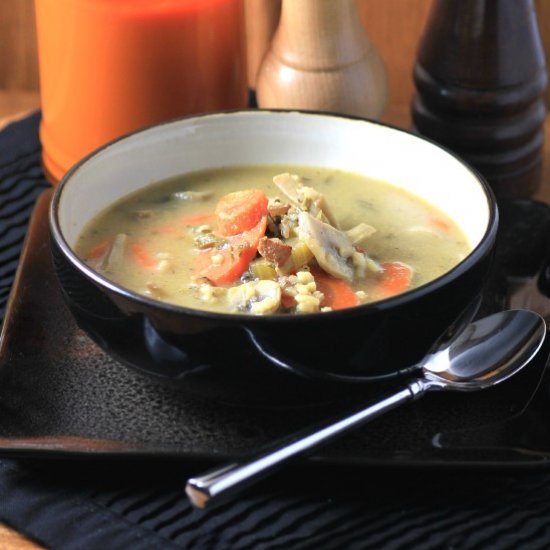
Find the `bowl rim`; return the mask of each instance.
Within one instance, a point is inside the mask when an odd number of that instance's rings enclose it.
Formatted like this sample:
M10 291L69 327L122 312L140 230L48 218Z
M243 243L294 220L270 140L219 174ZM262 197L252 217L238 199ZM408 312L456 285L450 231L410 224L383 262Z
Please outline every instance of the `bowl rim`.
M169 314L178 314L190 317L198 317L227 322L235 321L241 324L255 325L287 323L292 323L299 320L308 321L332 320L369 315L400 307L430 294L457 279L472 268L489 250L496 239L499 220L499 214L496 198L488 183L480 172L451 150L429 138L392 124L369 118L330 112L308 111L297 109L271 109L249 108L188 115L147 126L124 134L98 147L85 156L71 167L56 186L49 208L49 221L50 233L54 242L64 255L77 270L96 286L109 291L122 298L149 308L157 309ZM486 229L479 242L462 261L438 277L420 286L392 297L344 309L325 312L301 313L297 315L257 315L209 311L175 304L154 299L120 285L99 274L78 257L64 237L59 218L60 204L63 193L82 166L105 150L137 135L155 129L196 119L227 116L243 115L257 116L266 114L307 116L359 121L394 130L424 141L446 152L465 167L475 178L486 198L489 212Z

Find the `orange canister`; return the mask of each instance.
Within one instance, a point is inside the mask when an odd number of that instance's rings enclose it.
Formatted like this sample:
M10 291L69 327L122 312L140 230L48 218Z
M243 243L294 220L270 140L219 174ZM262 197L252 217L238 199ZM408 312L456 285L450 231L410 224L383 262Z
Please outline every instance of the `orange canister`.
M40 77L42 120L40 130L45 172L52 182L57 182L74 163L100 145L130 131L165 120L196 113L246 107L247 101L244 24L242 0L35 0Z

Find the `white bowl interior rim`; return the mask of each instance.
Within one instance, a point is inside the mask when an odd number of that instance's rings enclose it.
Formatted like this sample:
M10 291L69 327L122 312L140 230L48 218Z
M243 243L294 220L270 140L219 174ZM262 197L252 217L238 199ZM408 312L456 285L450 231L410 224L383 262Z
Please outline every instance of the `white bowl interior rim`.
M258 111L220 113L172 121L129 135L104 147L89 157L67 176L62 186L57 212L60 230L68 245L73 248L84 227L101 211L122 197L153 183L181 174L217 167L266 164L273 165L301 165L334 168L383 180L418 196L451 217L464 232L473 250L483 239L492 216L489 197L478 175L455 156L434 144L404 131L370 121L327 115L298 112Z

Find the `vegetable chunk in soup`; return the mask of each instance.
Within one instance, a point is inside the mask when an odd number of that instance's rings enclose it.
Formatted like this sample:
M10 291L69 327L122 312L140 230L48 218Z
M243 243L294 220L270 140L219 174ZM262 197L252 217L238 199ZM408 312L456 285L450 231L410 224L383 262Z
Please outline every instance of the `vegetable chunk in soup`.
M212 311L261 315L322 312L346 308L396 295L432 280L455 266L471 250L465 237L453 221L418 198L386 183L335 170L306 167L251 166L219 169L190 174L155 184L124 198L91 221L80 236L76 248L78 254L95 270L122 286L156 299L188 307Z

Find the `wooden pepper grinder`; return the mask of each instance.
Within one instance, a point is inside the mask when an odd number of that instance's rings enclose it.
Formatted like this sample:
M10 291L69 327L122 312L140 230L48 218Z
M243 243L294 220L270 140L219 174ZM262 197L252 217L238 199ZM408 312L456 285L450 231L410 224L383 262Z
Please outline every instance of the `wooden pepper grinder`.
M277 27L280 15L281 4L281 0L245 0L244 6L245 10L247 67L247 77L249 90L251 94L255 94L256 86L256 80L259 68Z
M283 108L328 111L373 118L380 118L387 104L387 80L383 61L368 38L357 11L356 0L283 0L280 21L270 47L261 65L257 79L257 101L260 108Z
M532 0L436 0L432 5L430 15L421 41L414 70L414 80L417 91L412 107L413 124L418 131L456 152L483 174L490 183L498 198L513 197L527 197L533 194L540 185L545 113L544 91L547 83L545 59Z

